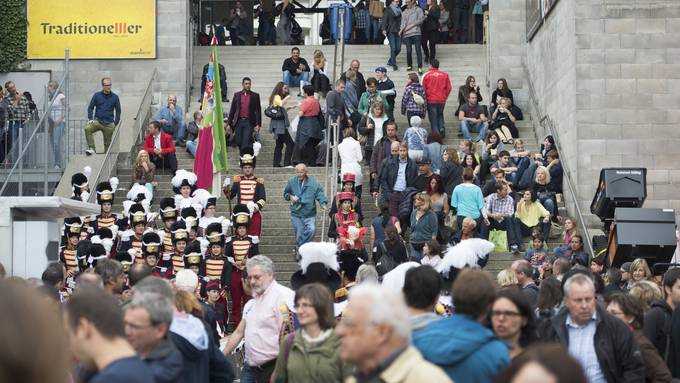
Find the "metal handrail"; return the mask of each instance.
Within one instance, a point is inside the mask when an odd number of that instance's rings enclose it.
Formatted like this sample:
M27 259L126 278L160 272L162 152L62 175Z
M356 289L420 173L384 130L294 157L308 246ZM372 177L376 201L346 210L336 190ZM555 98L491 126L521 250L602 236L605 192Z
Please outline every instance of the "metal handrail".
M99 183L109 179L117 165L118 155L121 152L119 146L119 141L121 126L120 122L115 129L109 146L106 152L102 165L94 179L94 183L90 181L90 185L96 187ZM144 124L140 121L143 113L150 107L150 103L145 102L151 97L152 85L157 75L157 71L155 68L148 82L138 110L135 117L135 126L133 129L133 133L136 129L140 131L136 133L138 139L143 133ZM95 203L96 201L96 193L91 193L88 202Z
M563 183L566 184L574 204L578 222L581 232L587 236L588 230L580 207L578 202L578 198L571 177L571 172L567 164L563 159L562 152L560 148L560 139L559 135L555 129L553 120L546 114L542 112L542 108L540 102L535 95L535 90L526 62L521 62L528 87L528 91L529 99L533 107L533 113L538 117L537 122L553 136L555 143L555 149L558 153L563 170ZM587 238L583 238L591 257L595 255L591 241Z
M40 125L44 127L43 132L47 132L47 120L51 114L52 109L54 104L52 100L46 100L49 104L45 106L44 112L36 125L36 128L28 139L26 143L23 143L23 135L20 128L20 130L17 136L21 144L22 150L19 154L10 171L7 175L0 189L0 195L2 195L10 182L19 165L23 163L24 157L28 151L40 128ZM65 52L65 57L64 72L55 92L55 96L60 92L67 82L69 77L68 63L69 57L68 48ZM20 173L19 185L20 191L22 186L21 174ZM15 146L17 143L13 143Z

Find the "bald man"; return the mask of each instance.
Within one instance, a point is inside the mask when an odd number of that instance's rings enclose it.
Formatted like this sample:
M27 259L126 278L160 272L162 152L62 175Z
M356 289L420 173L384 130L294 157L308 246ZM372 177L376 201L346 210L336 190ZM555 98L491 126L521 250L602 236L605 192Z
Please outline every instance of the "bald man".
M167 105L162 107L159 112L156 120L160 122L162 131L173 136L176 146L185 146L185 131L184 114L182 108L177 105L177 96L173 94L169 94L167 100Z
M296 238L296 246L295 253L298 257L297 249L303 244L310 241L314 237L316 220L316 202L325 211L327 207L327 200L322 187L315 178L308 175L306 166L303 164L298 164L295 168L296 175L290 178L284 190L283 196L286 201L290 201L291 220Z

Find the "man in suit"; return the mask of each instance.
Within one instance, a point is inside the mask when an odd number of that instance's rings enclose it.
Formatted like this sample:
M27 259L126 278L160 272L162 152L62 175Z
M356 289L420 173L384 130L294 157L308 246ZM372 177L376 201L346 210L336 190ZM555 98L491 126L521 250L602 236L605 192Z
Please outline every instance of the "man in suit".
M233 97L227 123L227 135L234 134L234 142L239 148L240 155L243 156L245 148L252 148L254 141L253 133L259 133L261 125L261 107L259 94L251 91L251 79L245 76L242 81L243 90L235 93Z
M177 170L177 161L175 153L175 149L172 136L166 133L161 131L161 124L157 121L151 121L148 126L148 134L145 139L144 144L144 150L147 151L152 162L156 165L157 169L165 168L169 168L173 175Z

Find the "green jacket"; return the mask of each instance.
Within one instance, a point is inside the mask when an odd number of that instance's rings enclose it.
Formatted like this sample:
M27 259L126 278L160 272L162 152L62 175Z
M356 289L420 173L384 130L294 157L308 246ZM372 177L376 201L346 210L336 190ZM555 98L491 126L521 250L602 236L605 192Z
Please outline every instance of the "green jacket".
M378 98L381 100L383 105L383 111L386 115L390 111L390 107L388 103L386 98L376 91L375 95L371 97L368 90L361 95L357 109L362 115L366 115L369 111L371 107L369 104L369 96L372 100L373 103L376 98Z
M286 364L285 355L288 344L288 337L282 339L274 373L276 377L275 382L301 383L318 382L342 382L351 375L351 366L341 361L339 354L340 346L340 339L334 332L316 348L306 351L300 330L296 330L292 345Z

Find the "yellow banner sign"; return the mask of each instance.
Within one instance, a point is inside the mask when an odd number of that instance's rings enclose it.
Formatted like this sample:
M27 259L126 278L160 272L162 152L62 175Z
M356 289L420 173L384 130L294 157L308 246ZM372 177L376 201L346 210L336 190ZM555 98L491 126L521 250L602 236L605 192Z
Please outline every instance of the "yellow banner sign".
M63 58L65 49L70 48L70 58L79 59L147 59L156 57L156 17L155 0L66 0L62 1L48 0L27 0L28 31L27 54L29 59L56 59Z

